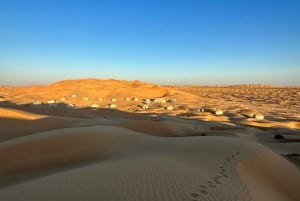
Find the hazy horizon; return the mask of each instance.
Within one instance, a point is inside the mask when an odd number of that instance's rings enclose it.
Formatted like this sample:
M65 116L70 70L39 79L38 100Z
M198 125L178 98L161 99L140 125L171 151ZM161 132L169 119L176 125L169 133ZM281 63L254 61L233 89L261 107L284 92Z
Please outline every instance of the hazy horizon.
M21 1L13 0L0 2L0 85L21 85L40 84L44 85L67 79L97 78L104 79L137 80L159 84L202 85L269 84L271 85L300 86L300 2L295 0L281 1L238 1L234 0L226 1L122 1Z
M137 81L143 82L146 83L150 83L156 85L169 86L167 85L174 86L206 86L210 87L219 86L229 86L248 85L266 85L282 87L300 87L300 85L284 85L260 83L237 83L229 84L231 83L223 84L225 83L208 84L202 83L204 84L183 83L175 83L177 82L171 83L160 83L142 80L135 79L135 80L118 79L114 78L101 78L91 77L87 77L85 78L73 78L58 80L52 81L54 82L44 83L37 83L9 84L10 83L6 84L0 83L0 86L17 87L37 86L46 86L59 82L69 80L86 80L90 79L109 80L126 81L132 82Z

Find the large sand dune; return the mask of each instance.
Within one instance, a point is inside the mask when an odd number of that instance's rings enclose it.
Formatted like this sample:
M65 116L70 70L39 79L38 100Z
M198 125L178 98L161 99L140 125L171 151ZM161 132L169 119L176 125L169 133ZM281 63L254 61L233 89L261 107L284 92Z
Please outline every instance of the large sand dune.
M11 87L1 87L0 120L0 200L10 201L35 200L60 200L64 201L95 200L115 201L120 200L158 200L166 201L199 200L234 200L238 201L245 200L278 200L295 201L300 199L300 169L296 162L299 151L299 109L291 104L287 114L280 120L276 115L282 114L284 107L265 106L237 104L238 98L230 101L220 99L221 90L243 90L243 87L221 87L215 90L198 88L163 87L137 81L131 82L124 81L87 79L62 81L48 86L33 86L17 88ZM143 99L161 97L172 100L166 103L156 103L152 101L148 110L142 110ZM64 104L52 106L45 104L32 105L27 103L56 99L60 97L66 97ZM88 97L91 104L98 100L98 96L108 100L99 101L100 108L86 108L87 104L81 97ZM111 103L111 98L116 98L119 110L108 109L107 104ZM259 120L252 117L257 112L265 114L265 120ZM138 97L139 101L125 101L125 97ZM284 139L274 140L275 133L283 135ZM65 105L76 103L77 108L69 108ZM221 116L214 113L219 109L225 111ZM174 110L166 110L169 104L174 105ZM293 163L282 156L293 157ZM74 92L78 93L76 99L71 97ZM257 88L257 86L251 86L251 90ZM199 111L202 107L206 111Z

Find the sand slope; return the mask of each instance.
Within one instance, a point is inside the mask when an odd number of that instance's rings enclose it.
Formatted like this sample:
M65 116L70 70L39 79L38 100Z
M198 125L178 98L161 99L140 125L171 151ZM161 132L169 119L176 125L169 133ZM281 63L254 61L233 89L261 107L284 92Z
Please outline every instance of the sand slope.
M45 116L34 114L27 112L22 111L8 108L4 108L0 107L0 118L5 118L16 119L31 120L35 120L44 118L47 116Z
M242 179L247 185L250 192L252 192L253 198L256 200L298 200L300 195L299 188L300 177L299 170L295 166L285 159L281 157L265 147L261 146L259 149L259 154L251 159L243 161L238 165L238 170L240 175Z
M22 156L34 154L34 161L25 161L25 171L40 171L44 168L53 168L53 165L78 162L83 163L82 159L89 160L93 157L93 164L81 167L68 169L48 176L38 178L4 188L0 192L0 197L10 200L264 200L269 198L271 191L267 188L278 187L274 189L272 200L295 200L299 194L296 188L299 184L299 172L287 161L258 144L236 138L218 137L157 138L158 137L141 134L117 127L105 126L82 128L74 134L67 133L74 130L64 129L65 134L54 150L49 149L50 143L59 138L55 137L32 141L30 147L27 142L1 150L2 156L12 159L5 162L11 174L19 174L23 172L16 171L19 166L11 154L13 149L22 149ZM268 155L269 161L259 159L264 155ZM275 166L269 166L271 161L278 159ZM1 173L9 176L7 170L2 168ZM98 130L100 134L79 134L94 132ZM291 181L294 187L284 186ZM34 150L41 150L43 153L35 153ZM107 137L107 130L113 136ZM267 166L268 170L267 176L265 173ZM285 174L277 174L284 171ZM265 184L270 184L266 188ZM64 141L68 138L69 142Z

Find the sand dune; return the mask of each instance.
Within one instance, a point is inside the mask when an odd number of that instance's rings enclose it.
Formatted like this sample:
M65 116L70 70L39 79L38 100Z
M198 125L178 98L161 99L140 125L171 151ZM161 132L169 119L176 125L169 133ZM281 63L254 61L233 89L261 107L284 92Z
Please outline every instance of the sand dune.
M282 122L274 121L259 121L251 119L246 119L248 120L240 121L243 123L249 125L251 125L259 127L276 128L280 127L283 128L285 127L295 129L300 129L300 123L295 121L286 121Z
M146 120L134 120L136 121L132 121L124 123L122 126L125 128L135 131L148 134L162 136L174 136L174 135L170 129L159 122L152 121Z
M89 136L83 142L75 141L70 136L70 142L65 145L69 148L59 149L66 158L60 157L56 154L47 157L48 167L51 168L51 157L57 157L53 162L78 159L83 156L97 155L99 162L54 174L18 184L1 190L0 195L8 200L83 200L87 199L93 200L194 200L265 200L269 195L270 191L264 191L259 188L260 184L251 180L254 174L264 174L265 168L269 169L270 162L260 159L261 155L266 154L271 155L270 161L279 158L280 162L272 162L275 167L264 177L258 177L259 181L270 182L270 186L277 185L279 189L275 189L274 200L291 200L300 195L296 188L281 189L284 183L292 181L295 187L300 184L298 178L299 172L289 163L270 151L261 148L261 146L255 143L234 138L218 137L160 138L128 132L129 135L118 134L117 138L122 136L133 140L122 141L123 146L115 146L114 151L105 150L114 143L110 140L99 142ZM30 164L36 168L45 163L44 159L38 157L36 161ZM71 145L75 145L80 151L79 157L74 157ZM81 152L79 144L84 145L87 141L89 150ZM125 132L115 127L109 127L110 131L114 133L118 131ZM277 174L281 171L285 171L285 174ZM98 142L101 148L95 147ZM286 174L287 170L293 174ZM47 186L54 186L51 188L44 188ZM83 137L79 133L81 141ZM105 153L107 157L101 157ZM20 193L22 197L16 195ZM273 184L274 180L277 184Z
M238 166L238 170L243 181L247 184L249 190L253 195L254 200L298 200L300 195L299 188L300 179L299 170L288 161L285 159L277 155L273 152L261 146L259 150L259 154L251 159L241 162Z
M167 95L169 92L167 88L155 85L148 83L144 83L137 81L128 82L130 81L109 80L89 79L83 79L81 80L67 80L59 82L46 86L32 86L16 88L5 88L5 91L9 91L13 96L11 100L8 96L6 100L18 103L31 103L36 101L45 102L52 99L59 101L61 98L66 97L66 102L72 102L79 106L83 106L90 105L96 101L100 97L104 98L105 103L112 98L117 98L120 100L126 97L131 97L146 98L161 97ZM77 94L77 98L71 98L71 94ZM85 101L81 99L84 97L89 97L89 100Z
M35 120L44 118L47 116L45 116L34 114L31 113L18 110L11 109L7 108L1 108L0 106L0 118L8 118L30 120Z
M20 141L18 140L16 144L10 143L10 146L3 146L0 150L0 156L2 165L0 168L0 177L14 177L20 174L29 174L37 171L38 172L54 169L61 167L70 166L103 157L107 151L112 149L120 144L125 143L130 144L128 143L136 138L126 136L126 131L122 130L122 135L119 135L121 129L97 126L99 127L68 128L33 134L44 137L32 140L29 140L25 137ZM34 137L30 136L31 139Z
M261 86L256 85L231 87L160 86L136 81L102 80L95 79L61 81L47 86L7 87L0 87L0 200L10 201L35 200L54 200L71 201L82 200L133 201L153 200L160 201L175 200L210 201L229 200L239 201L243 200L256 201L264 200L293 201L299 199L300 169L297 165L300 144L299 125L299 109L296 105L297 101L297 88L292 88L287 91L279 87ZM146 111L141 106L147 97L153 99ZM112 110L108 108L112 98L116 99L117 109ZM261 121L252 117L257 112L262 113L266 118ZM155 97L164 97L169 102L153 103ZM292 95L283 102L278 99L279 94ZM46 101L56 99L59 104L50 106ZM215 114L218 108L225 112L219 116ZM175 110L166 110L167 105L172 105ZM283 139L274 139L277 134L283 135ZM77 108L68 108L67 104L75 104ZM95 102L100 108L89 108ZM29 104L37 101L45 104ZM73 92L77 94L76 98L72 97ZM133 101L134 96L139 100Z
M0 125L1 129L0 142L3 141L32 134L38 132L56 129L69 127L75 124L76 123L82 122L84 120L59 117L58 118L52 117L47 117L40 119L32 120L31 114L24 116L25 119L0 118ZM36 118L36 116L33 117Z

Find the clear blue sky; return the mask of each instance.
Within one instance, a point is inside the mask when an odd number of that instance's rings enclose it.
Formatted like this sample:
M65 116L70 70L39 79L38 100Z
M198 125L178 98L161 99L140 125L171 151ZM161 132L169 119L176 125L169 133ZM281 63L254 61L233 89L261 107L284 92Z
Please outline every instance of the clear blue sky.
M259 83L289 85L300 85L300 0L180 0L132 0L81 0L42 0L32 1L0 0L0 84L16 85L27 84L46 84L63 79L92 77L147 81L162 84L230 84Z

